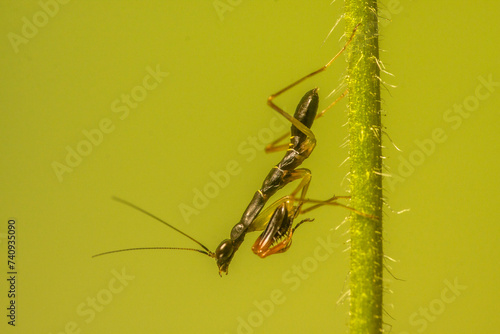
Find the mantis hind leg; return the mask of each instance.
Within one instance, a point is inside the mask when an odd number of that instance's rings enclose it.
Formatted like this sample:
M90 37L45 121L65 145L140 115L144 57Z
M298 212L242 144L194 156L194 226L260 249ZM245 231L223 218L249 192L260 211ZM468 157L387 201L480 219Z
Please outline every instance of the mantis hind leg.
M289 146L289 144L288 143L284 143L285 139L288 139L291 135L290 130L270 143L265 147L265 152L268 153L286 150ZM316 115L315 120L321 117L330 109L339 102L342 98L346 96L349 90L345 90L340 96L327 107L321 111Z
M324 71L342 54L353 39L359 24L354 29L348 40L339 52L326 64L320 68L306 75L273 94L268 97L267 104L274 110L284 117L302 132L309 137L312 142L315 142L315 137L312 131L296 119L284 111L284 110L274 103L274 99L304 81ZM278 144L286 138L287 138L287 133L265 147L267 153L286 149L289 146L285 144ZM323 114L347 94L347 89L344 93L325 109L316 115L316 119L324 115Z

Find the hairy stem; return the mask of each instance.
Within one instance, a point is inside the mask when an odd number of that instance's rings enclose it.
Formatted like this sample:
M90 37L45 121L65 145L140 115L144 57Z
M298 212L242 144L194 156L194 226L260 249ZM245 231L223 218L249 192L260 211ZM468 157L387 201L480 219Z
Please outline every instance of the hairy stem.
M378 45L377 0L345 0L346 37L350 35L357 25L358 26L355 37L347 49L348 63L347 77L349 94L349 123L350 156L351 206L357 210L375 217L369 218L353 213L351 219L350 310L350 333L382 333L383 271L382 214L382 173L380 91L380 71L378 65L379 50Z

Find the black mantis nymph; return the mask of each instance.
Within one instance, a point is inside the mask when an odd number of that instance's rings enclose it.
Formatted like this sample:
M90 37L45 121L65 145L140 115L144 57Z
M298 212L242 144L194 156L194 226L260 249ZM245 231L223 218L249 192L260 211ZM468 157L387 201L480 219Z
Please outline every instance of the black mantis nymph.
M275 146L283 136L268 146L266 151L275 151L288 147L285 155L277 165L273 167L266 177L260 189L257 190L238 223L232 228L229 239L223 240L213 252L197 240L152 214L127 201L115 197L114 199L142 212L159 221L197 243L203 249L168 247L151 247L131 248L106 252L94 255L94 257L124 251L154 249L186 250L199 252L215 259L219 270L219 274L228 273L228 268L235 253L242 244L247 233L264 230L252 247L253 251L260 257L264 257L286 251L290 246L293 233L301 224L312 219L304 219L293 227L293 221L299 214L307 212L323 205L334 205L344 207L358 214L369 216L335 201L340 198L349 198L349 196L335 196L326 201L318 201L305 198L311 179L311 172L305 168L298 168L311 154L316 144L315 135L310 129L315 119L321 117L325 112L339 101L347 92L345 92L324 110L317 114L319 98L316 87L304 95L297 107L293 117L288 114L273 102L275 98L307 79L327 69L342 53L353 39L356 32L357 26L341 50L324 66L292 83L269 97L267 102L269 106L292 123L290 134L290 141L288 145ZM268 200L280 189L289 183L301 179L297 188L289 195L281 198L267 208L263 209ZM308 209L302 209L303 203L316 203ZM296 197L300 191L300 198Z

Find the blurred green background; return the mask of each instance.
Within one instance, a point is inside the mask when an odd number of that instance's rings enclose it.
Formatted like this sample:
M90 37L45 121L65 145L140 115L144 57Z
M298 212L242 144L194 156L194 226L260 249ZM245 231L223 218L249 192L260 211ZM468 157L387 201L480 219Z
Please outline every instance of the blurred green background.
M348 318L347 283L349 263L347 224L340 225L349 212L339 208L323 208L307 215L317 220L299 229L289 252L262 260L250 252L253 236L249 236L233 260L228 277L220 278L213 260L194 253L160 251L130 252L92 259L91 255L113 249L146 246L192 247L193 243L140 213L111 200L114 194L145 208L196 237L212 249L225 238L269 170L280 158L282 153L266 155L261 148L272 138L282 134L283 123L265 104L267 96L326 63L342 46L343 22L324 40L343 11L343 2L315 1L66 1L1 1L1 58L0 121L2 125L1 160L1 309L7 312L7 219L17 219L17 316L15 330L2 315L1 331L23 333L346 333ZM499 251L498 196L500 78L498 2L415 1L397 0L380 3L381 60L394 77L383 73L383 122L391 139L384 137L386 164L392 177L384 179L387 201L384 238L388 266L397 280L386 271L385 326L394 333L497 333L500 323L497 316ZM347 193L347 149L342 146L347 136L345 100L313 126L319 145L304 165L314 173L308 196L319 199ZM328 70L282 96L276 101L290 112L306 90L320 86L321 106L326 107L336 96L325 97L342 82L346 62L341 58ZM228 169L228 164L238 165L235 172L217 185L212 177ZM197 191L210 193L205 202L193 203Z

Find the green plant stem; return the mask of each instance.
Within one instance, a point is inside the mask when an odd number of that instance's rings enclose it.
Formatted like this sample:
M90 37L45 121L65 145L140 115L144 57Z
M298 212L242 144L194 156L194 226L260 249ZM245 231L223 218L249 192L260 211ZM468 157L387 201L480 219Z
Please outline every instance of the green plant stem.
M355 27L359 24L354 38L347 49L348 65L347 77L349 94L349 122L350 160L351 204L356 210L377 217L372 219L352 213L350 230L351 238L350 293L350 333L382 333L383 271L382 212L382 164L381 141L380 84L380 72L377 61L379 56L378 41L377 0L345 0L346 36L350 36Z

